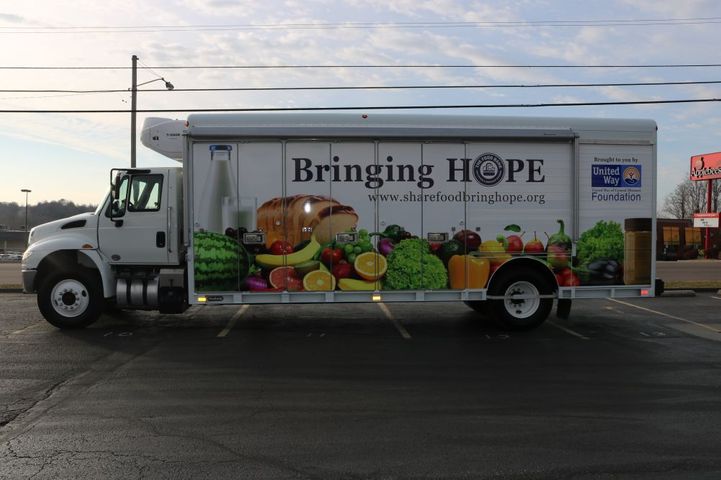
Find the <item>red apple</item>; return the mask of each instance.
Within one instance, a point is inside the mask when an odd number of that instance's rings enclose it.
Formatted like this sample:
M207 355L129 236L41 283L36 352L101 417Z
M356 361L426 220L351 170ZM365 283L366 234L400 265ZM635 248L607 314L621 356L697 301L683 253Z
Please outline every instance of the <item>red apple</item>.
M346 263L339 263L333 266L332 271L332 275L337 279L346 278L350 278L354 272L353 267L350 263L344 262Z
M548 262L556 269L562 269L568 267L569 263L570 257L569 251L561 246L557 245L551 245L548 247L547 258Z
M535 230L534 232L534 238L527 243L524 248L524 253L529 254L542 254L545 252L545 248L542 242L538 240Z
M506 239L507 241L506 252L513 253L519 253L523 252L524 246L522 238L523 232L519 235L509 235Z

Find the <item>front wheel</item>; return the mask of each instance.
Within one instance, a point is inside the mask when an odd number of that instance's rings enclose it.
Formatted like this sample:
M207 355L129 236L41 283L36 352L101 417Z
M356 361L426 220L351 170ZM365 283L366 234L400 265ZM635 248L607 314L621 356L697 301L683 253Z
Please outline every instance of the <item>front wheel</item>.
M550 296L553 292L555 285L549 284L542 274L536 270L530 269L526 269L516 272L509 271L504 275L493 282L490 293L495 296L503 296L503 299L494 299L489 302L489 308L492 318L503 327L513 330L527 330L538 327L546 320L553 306L553 300ZM549 295L549 299L541 297Z
M37 295L38 306L44 318L51 324L60 329L73 329L84 328L97 320L104 309L104 300L100 286L100 280L94 274L80 270L67 272L59 272L51 274L42 282Z

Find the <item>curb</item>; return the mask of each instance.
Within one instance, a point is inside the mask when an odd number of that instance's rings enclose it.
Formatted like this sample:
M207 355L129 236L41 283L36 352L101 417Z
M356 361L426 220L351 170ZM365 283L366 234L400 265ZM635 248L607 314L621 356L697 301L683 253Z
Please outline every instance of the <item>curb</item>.
M8 285L0 287L0 293L21 293L24 291L23 290L22 286L18 285L17 286L13 285Z
M696 297L696 290L686 289L678 289L676 290L666 290L659 296L664 297Z

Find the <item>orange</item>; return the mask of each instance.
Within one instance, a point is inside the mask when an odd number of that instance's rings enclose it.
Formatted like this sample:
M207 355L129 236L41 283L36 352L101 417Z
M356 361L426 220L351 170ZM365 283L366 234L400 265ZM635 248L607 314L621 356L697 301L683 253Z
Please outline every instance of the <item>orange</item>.
M354 265L356 273L365 280L370 281L375 281L381 278L386 273L387 267L387 261L385 257L375 252L366 252L357 256Z
M303 278L303 286L306 291L325 291L334 290L336 286L336 281L332 274L329 272L321 270L315 270L306 274Z

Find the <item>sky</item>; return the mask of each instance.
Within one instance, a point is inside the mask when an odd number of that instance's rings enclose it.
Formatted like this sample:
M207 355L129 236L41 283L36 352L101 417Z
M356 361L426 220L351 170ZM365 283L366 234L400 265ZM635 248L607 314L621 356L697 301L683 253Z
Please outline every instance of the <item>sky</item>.
M130 113L9 113L1 110L78 109L130 110L131 55L139 56L138 84L164 78L178 88L545 84L715 81L721 79L721 67L689 68L501 68L493 66L546 65L580 66L589 65L716 64L721 4L714 0L489 1L433 0L265 0L165 0L161 2L130 0L119 2L30 0L0 4L0 133L0 201L25 203L23 188L31 189L29 204L63 198L80 203L99 203L108 188L110 168L130 166ZM164 90L162 81L139 86L138 109L177 109L175 113L138 114L138 129L147 115L185 119L184 109L417 105L510 104L721 98L721 84L658 86L604 86L580 88L518 88L186 92ZM689 156L721 150L721 115L718 102L654 105L468 109L412 111L419 115L437 114L652 118L658 123L658 204L689 174ZM174 66L243 65L477 65L469 68L182 69L168 68ZM138 140L138 167L177 166L175 162L145 148ZM6 67L117 66L123 69L44 70ZM121 92L80 94L7 91L12 90L105 90Z

